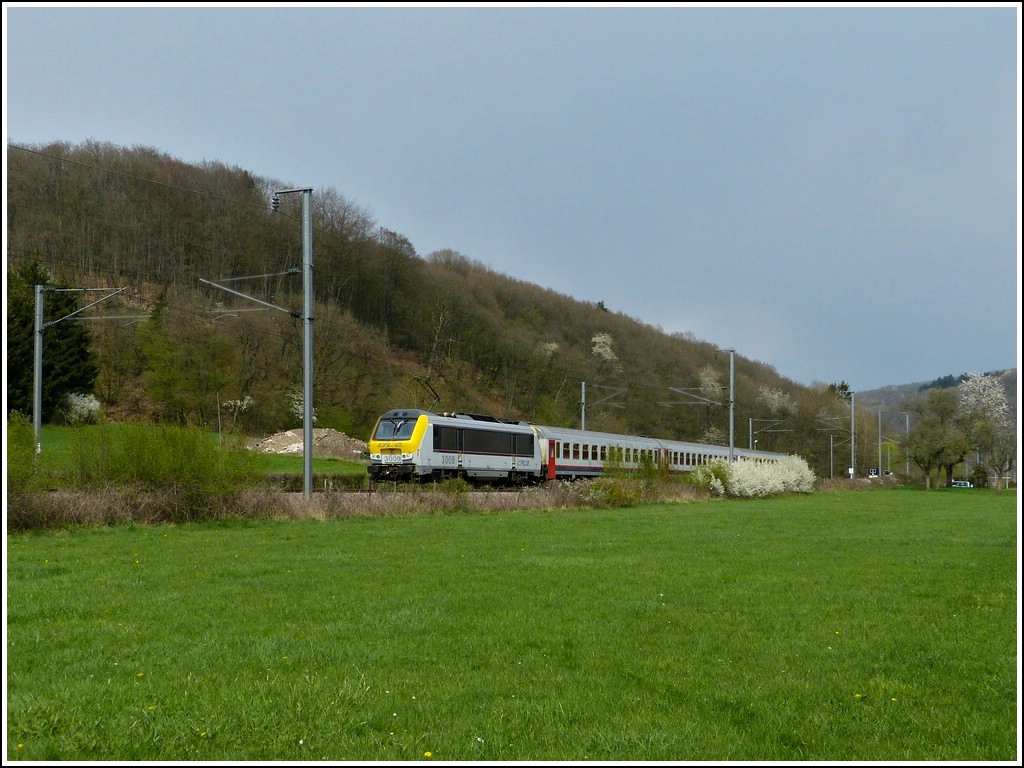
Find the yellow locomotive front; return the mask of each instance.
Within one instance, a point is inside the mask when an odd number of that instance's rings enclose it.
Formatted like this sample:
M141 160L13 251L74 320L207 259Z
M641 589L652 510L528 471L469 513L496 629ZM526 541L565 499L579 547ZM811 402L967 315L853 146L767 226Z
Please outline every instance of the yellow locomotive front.
M378 421L368 444L371 463L368 469L371 480L409 480L418 475L417 466L423 464L421 451L424 437L429 425L429 415L424 411L409 409L387 411Z

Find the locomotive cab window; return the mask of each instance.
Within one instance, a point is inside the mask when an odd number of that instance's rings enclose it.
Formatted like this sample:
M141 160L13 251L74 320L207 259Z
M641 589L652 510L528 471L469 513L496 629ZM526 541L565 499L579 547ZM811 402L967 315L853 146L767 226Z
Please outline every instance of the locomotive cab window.
M416 421L415 419L401 418L394 419L382 419L379 424L373 439L380 440L407 440L411 437Z

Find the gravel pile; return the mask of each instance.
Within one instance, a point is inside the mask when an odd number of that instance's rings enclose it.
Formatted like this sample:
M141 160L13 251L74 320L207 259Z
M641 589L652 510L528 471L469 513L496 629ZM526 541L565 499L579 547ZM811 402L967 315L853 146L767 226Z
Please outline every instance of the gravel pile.
M366 458L362 455L367 449L367 442L349 436L342 432L330 429L313 428L313 456L351 459ZM267 453L288 454L302 454L304 433L303 429L294 429L289 431L279 432L249 446L254 450Z

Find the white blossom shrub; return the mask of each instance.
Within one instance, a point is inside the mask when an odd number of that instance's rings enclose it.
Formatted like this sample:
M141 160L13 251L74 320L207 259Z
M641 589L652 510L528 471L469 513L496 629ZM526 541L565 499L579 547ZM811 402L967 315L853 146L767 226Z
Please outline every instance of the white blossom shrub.
M559 349L559 344L556 342L542 342L538 344L537 350L540 356L547 360L551 359Z
M728 462L717 460L700 466L689 475L689 482L695 486L704 490L715 496L725 496L729 473Z
M231 413L236 414L244 413L250 410L254 404L253 398L247 395L244 398L226 401L221 404L222 408ZM301 399L301 392L299 396Z
M722 429L712 424L706 431L698 441L699 443L719 446L728 442L728 436Z
M58 407L59 412L61 417L66 424L73 426L96 423L100 420L101 412L101 405L97 398L91 394L69 393L63 397Z
M613 349L614 339L609 333L597 333L592 338L592 354L597 357L609 363L615 363L619 360Z
M305 414L304 409L304 392L301 386L296 385L287 391L286 395L289 401L289 410L292 416L299 420L300 424L304 423ZM315 405L312 410L312 423L316 425L317 419L317 414Z
M758 402L765 405L773 416L780 416L795 415L798 409L796 403L789 394L777 388L773 388L766 385L761 385L759 389Z
M788 493L813 493L816 477L805 460L797 456L788 456L776 462L760 462L740 460L730 465L725 461L715 461L699 467L691 474L691 483L717 496L725 496L743 498L759 498Z
M733 464L730 470L726 489L729 496L748 498L757 498L787 493L809 493L814 490L815 476L805 460L797 456L788 456L778 461L772 462L739 461Z
M716 368L709 364L705 364L699 370L697 375L699 388L703 396L709 398L714 398L720 395L722 387L720 375Z

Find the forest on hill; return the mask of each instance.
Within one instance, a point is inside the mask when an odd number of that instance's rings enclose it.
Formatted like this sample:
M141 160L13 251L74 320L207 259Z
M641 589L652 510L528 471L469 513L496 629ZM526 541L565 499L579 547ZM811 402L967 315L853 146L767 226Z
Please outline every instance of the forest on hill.
M109 321L55 323L46 333L44 421L57 418L59 401L74 381L55 372L70 336L61 326L86 328L93 374L90 388L108 419L197 424L227 432L261 435L301 425L303 368L301 195L283 194L275 211L270 198L289 184L221 163L186 164L153 148L87 143L7 148L8 409L31 409L24 361L33 340L24 333L25 312L31 312L31 283L43 273L52 287L125 289L80 315ZM727 444L729 437L730 354L689 334L668 334L635 318L501 274L453 249L418 255L406 236L383 225L333 187L313 192L314 333L314 402L316 424L366 438L378 415L397 406L468 412L556 425L579 426L585 382L587 429ZM802 386L779 375L772 365L734 355L734 443L803 456L819 475L828 476L834 446L850 439L850 402L845 381ZM859 465L873 464L876 413L863 411L855 416ZM80 308L100 297L86 292L46 293L47 323L75 301ZM902 434L902 416L886 416L894 434ZM223 290L224 284L262 304Z

